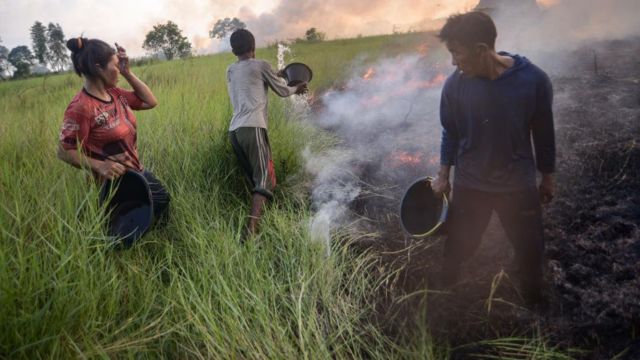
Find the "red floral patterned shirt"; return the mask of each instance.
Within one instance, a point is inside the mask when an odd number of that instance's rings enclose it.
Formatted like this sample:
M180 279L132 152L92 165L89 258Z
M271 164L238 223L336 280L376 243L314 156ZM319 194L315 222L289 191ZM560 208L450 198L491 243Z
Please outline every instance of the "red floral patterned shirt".
M132 110L140 110L144 103L134 92L118 88L113 88L106 90L111 96L111 101L106 102L91 95L83 88L73 99L68 106L64 114L64 119L60 133L60 143L65 150L80 149L86 156L102 161L108 158L115 159L122 157L128 158L138 171L142 171L143 167L139 160L137 148L137 128L135 115Z

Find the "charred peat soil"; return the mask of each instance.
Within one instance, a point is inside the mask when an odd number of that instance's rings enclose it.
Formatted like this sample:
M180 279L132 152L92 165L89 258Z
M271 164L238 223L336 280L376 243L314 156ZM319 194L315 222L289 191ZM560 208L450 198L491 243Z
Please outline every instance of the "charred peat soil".
M399 168L395 177L367 176L378 172L363 165L359 175L370 188L371 192L363 192L351 205L351 212L361 220L359 226L364 233L354 244L354 249L374 251L382 285L374 301L377 309L375 321L394 339L407 339L426 322L435 340L452 345L452 358L466 358L472 354L508 356L486 340L501 338L541 338L551 347L577 358L594 359L607 358L640 359L640 150L640 39L635 39L600 43L570 53L568 69L551 76L554 87L557 149L557 193L554 201L543 208L546 245L546 306L525 306L512 271L512 250L495 215L485 233L481 247L465 267L459 283L446 291L429 291L427 277L440 266L443 238L411 239L404 235L397 216L402 191L410 184L404 181L425 175L424 170ZM528 359L526 349L509 355Z

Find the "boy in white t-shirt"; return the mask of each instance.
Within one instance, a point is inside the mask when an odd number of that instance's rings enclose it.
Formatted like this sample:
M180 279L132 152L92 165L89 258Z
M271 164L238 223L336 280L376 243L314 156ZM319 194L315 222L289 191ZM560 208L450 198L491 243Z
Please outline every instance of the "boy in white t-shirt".
M264 204L273 197L273 190L277 184L267 132L268 118L268 87L281 97L286 97L296 94L301 94L307 91L307 83L303 83L293 87L287 86L286 81L265 61L255 59L255 38L247 29L238 29L231 35L230 40L233 53L237 56L238 61L227 68L227 81L228 91L233 108L233 115L229 129L230 140L235 153L252 187L252 203L248 223L242 240L255 235Z

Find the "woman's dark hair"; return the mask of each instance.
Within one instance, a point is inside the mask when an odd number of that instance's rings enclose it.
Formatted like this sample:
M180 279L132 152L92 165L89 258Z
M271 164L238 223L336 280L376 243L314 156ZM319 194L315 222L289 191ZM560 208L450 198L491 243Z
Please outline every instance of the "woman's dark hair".
M438 36L442 42L456 42L464 46L471 46L477 43L485 43L490 49L494 49L497 35L497 31L494 23L490 16L482 12L477 11L473 11L462 14L458 14L450 16L441 30Z
M232 48L232 52L237 56L243 55L251 51L255 50L255 39L251 32L245 29L238 29L232 33L230 39L230 43Z
M104 68L108 63L116 52L115 49L102 40L79 37L77 38L68 39L66 46L72 53L71 58L76 73L80 76L84 75L93 78L98 76L98 70L94 64L98 64Z

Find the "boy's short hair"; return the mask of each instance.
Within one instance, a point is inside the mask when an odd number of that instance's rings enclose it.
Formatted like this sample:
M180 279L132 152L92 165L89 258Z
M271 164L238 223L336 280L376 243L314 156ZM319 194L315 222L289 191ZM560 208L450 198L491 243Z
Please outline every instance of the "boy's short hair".
M255 39L252 33L245 29L238 29L232 33L230 38L230 42L232 49L233 55L239 56L247 53L255 49Z
M456 14L449 17L440 32L438 36L442 42L456 42L464 46L471 46L477 43L484 43L494 50L497 33L495 24L489 15L479 11L473 11L462 14Z

